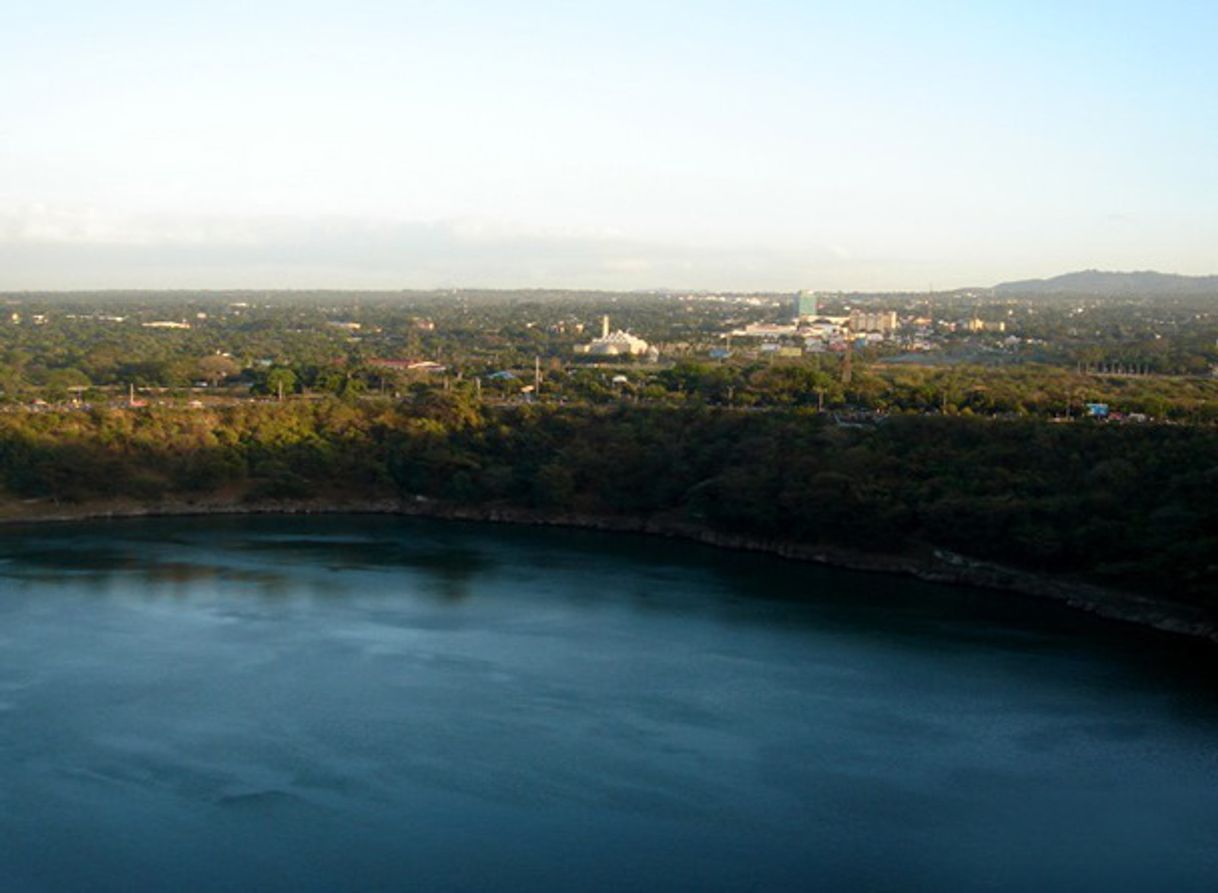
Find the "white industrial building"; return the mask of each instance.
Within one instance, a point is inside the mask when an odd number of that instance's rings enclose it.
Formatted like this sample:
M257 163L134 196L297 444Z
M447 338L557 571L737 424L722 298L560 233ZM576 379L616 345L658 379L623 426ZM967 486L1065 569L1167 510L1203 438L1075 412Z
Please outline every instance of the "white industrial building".
M579 345L575 347L575 352L579 354L586 354L594 356L639 356L648 353L649 346L647 342L622 330L610 331L609 324L609 318L606 314L602 319L602 335L586 345Z

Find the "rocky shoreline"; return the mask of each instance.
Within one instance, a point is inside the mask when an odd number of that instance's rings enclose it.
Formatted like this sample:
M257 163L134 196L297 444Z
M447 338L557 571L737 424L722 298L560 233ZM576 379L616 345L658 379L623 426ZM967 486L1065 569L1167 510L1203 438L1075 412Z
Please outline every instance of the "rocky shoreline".
M504 506L460 506L424 499L326 499L259 500L221 499L143 503L119 501L68 505L31 501L0 506L0 524L64 522L98 519L204 515L305 514L383 514L451 520L578 528L676 538L729 549L759 552L794 560L859 571L905 575L931 582L980 587L1053 600L1102 617L1218 643L1218 628L1195 607L1075 581L1065 580L975 560L942 550L929 550L921 555L879 553L726 534L678 520L540 512Z

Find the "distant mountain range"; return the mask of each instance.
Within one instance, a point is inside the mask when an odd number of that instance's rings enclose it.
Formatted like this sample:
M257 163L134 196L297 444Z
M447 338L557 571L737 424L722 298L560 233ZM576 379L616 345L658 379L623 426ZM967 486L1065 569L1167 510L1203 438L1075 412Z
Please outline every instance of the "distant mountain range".
M1136 297L1218 295L1218 275L1202 276L1187 276L1149 271L1117 272L1088 270L1069 273L1046 279L1034 279L1002 283L994 287L994 293L1005 295L1046 295L1069 294L1118 297L1123 296Z

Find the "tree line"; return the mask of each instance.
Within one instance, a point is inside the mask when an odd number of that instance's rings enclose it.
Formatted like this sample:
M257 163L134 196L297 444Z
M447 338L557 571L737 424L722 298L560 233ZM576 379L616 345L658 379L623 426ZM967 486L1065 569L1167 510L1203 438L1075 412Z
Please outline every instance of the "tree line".
M24 499L82 503L101 500L278 499L326 496L423 499L468 506L509 506L549 513L664 518L740 535L891 553L936 547L1036 571L1066 574L1218 607L1218 431L1208 427L1052 425L1028 420L999 424L961 416L896 415L873 425L843 426L807 407L794 406L757 414L701 403L664 407L618 402L602 406L488 405L463 392L428 389L408 401L334 399L280 404L249 402L199 411L159 407L0 415L0 484L11 506Z

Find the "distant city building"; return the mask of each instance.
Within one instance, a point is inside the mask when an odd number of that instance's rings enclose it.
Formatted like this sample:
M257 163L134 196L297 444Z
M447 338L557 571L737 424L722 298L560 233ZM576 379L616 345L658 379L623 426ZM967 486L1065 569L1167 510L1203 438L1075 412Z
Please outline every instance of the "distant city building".
M143 323L142 326L146 328L171 329L190 329L191 325L187 322L171 321L153 321Z
M840 337L843 332L843 324L850 320L839 318L833 319L825 317L819 317L806 326L805 331L810 336L825 339Z
M891 310L881 311L867 311L856 308L851 311L848 324L852 334L871 333L879 333L886 336L891 334L897 329L897 317L896 312Z
M445 365L432 361L420 361L407 366L408 370L413 372L442 373L448 370Z
M793 317L796 321L811 320L816 318L819 314L819 303L817 294L803 289L795 296L793 310Z
M575 353L596 356L640 356L648 353L649 345L646 341L621 330L610 331L608 314L602 318L602 335L586 345L577 345L574 349Z
M431 361L403 359L390 359L376 358L368 361L368 365L377 368L405 372L443 372L447 369L444 365Z
M969 332L1005 332L1005 321L1000 321L994 322L984 321L978 318L974 317L967 322L966 327Z
M734 337L755 338L777 338L798 335L798 328L795 324L751 323L740 329L733 330L730 334Z

